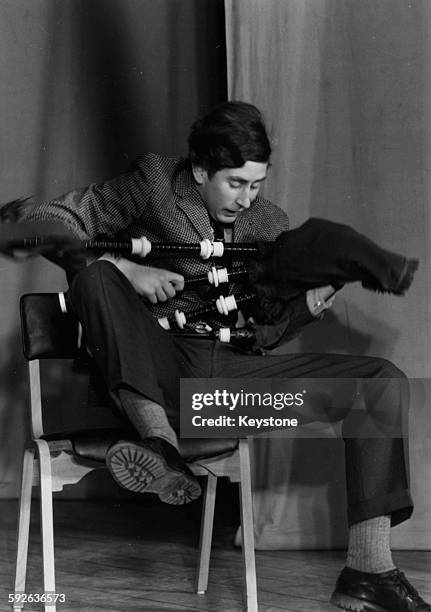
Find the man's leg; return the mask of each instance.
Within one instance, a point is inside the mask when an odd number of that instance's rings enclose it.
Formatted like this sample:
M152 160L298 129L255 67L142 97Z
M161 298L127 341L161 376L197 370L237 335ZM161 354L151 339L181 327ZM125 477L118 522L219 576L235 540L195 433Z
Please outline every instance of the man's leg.
M219 347L213 376L230 378L297 378L318 379L311 386L318 392L320 379L335 379L334 390L344 388L339 379L351 380L360 379L366 408L365 420L349 422L349 405L344 414L343 430L345 445L349 532L347 566L340 574L332 599L334 604L347 610L357 610L421 612L431 611L431 607L423 601L399 570L394 567L390 547L390 526L404 521L411 515L413 506L408 486L403 436L408 406L408 385L404 374L391 363L383 359L342 355L323 355L307 354L257 357L235 354L233 347ZM338 418L343 411L335 394L332 405L326 407L311 402L305 420L309 422L315 409L316 420L324 420L325 414L330 420L331 414ZM374 427L383 437L354 437L356 425L361 436L370 435ZM325 397L330 399L330 386L323 382ZM357 390L352 386L351 394L352 406ZM349 396L348 385L343 401Z
M80 272L71 284L70 295L72 306L83 327L86 343L111 397L125 414L143 439L142 443L122 441L109 449L106 460L113 477L124 487L136 491L157 493L163 501L176 504L186 503L200 495L200 487L178 453L175 430L179 426L178 403L180 378L184 374L185 362L183 356L179 359L173 338L160 327L122 273L109 262L99 261Z
M403 437L406 433L402 429L408 407L408 383L403 373L391 363L383 359L345 355L307 354L253 356L238 354L233 347L217 347L213 376L231 378L308 378L307 396L311 397L301 408L296 408L301 423L301 409L306 411L305 421L313 420L313 412L316 421L344 418L343 433L345 441L348 512L349 525L381 515L391 515L392 526L407 519L411 514L413 505L409 491L406 472ZM349 419L349 413L357 396L357 379L360 379L367 411L363 413L366 424L365 433L369 431L368 421L372 423L374 414L378 429L383 431L381 438L355 438L355 428ZM316 396L324 396L326 404L322 406L320 401L314 405L312 399L314 391ZM325 394L317 393L324 387ZM342 393L342 398L338 397L336 392ZM331 378L334 382L331 388Z

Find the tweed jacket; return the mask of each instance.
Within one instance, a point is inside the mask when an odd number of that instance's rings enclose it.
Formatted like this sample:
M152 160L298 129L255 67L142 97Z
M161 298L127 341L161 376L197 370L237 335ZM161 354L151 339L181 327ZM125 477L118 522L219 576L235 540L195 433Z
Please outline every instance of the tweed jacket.
M206 238L214 240L214 233L207 210L194 182L189 160L147 153L139 156L127 172L111 180L72 191L60 197L40 205L31 213L31 219L57 219L67 225L73 233L82 239L92 239L103 236L111 238L126 239L145 235L151 242L187 242L196 243ZM273 241L281 232L289 228L288 216L281 209L258 194L251 207L239 215L233 224L233 242ZM152 259L147 265L160 267L182 274L186 278L206 274L218 261L211 259L207 260L191 257L166 257L162 260ZM188 313L202 305L206 298L205 291L185 290L166 302L148 306L156 317L172 316L176 308ZM237 297L245 291L245 286L233 282L229 288ZM221 318L217 317L209 323L218 327L224 323ZM234 266L244 265L242 261L234 261Z

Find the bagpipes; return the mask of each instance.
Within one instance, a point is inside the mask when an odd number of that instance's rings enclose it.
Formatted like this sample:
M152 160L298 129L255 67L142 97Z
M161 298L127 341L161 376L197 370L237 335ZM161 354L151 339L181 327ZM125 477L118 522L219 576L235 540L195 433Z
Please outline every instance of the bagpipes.
M167 328L174 326L184 330L190 321L197 320L210 313L227 314L242 304L257 298L264 307L287 302L311 288L330 285L338 289L346 283L359 281L365 289L402 296L410 286L418 266L418 261L384 249L348 225L312 217L298 228L283 232L272 242L258 241L254 243L226 243L205 239L198 243L169 243L151 242L144 237L118 241L109 239L80 241L62 223L54 221L41 221L0 224L0 252L10 254L18 250L43 254L55 251L60 254L90 250L97 252L117 253L132 257L135 261L150 262L153 256L199 257L213 264L207 275L185 279L184 289L191 289L207 283L216 287L223 283L242 281L250 285L251 290L238 299L233 296L221 296L208 305L185 314L177 311L173 320L160 320L161 325ZM217 267L216 261L225 255L245 261L244 265L231 271Z

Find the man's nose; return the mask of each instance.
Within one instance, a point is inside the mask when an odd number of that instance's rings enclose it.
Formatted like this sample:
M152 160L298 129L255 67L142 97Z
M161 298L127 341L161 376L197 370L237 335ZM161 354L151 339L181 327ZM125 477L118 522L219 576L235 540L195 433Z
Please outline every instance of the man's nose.
M250 189L249 187L245 187L241 192L237 200L237 205L238 203L241 207L246 209L250 207L251 203L251 196Z

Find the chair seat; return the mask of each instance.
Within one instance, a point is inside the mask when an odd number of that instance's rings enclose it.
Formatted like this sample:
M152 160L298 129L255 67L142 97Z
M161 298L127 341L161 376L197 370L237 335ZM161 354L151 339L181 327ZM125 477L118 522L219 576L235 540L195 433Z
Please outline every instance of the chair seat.
M81 462L104 463L107 449L119 440L140 440L136 430L124 428L101 428L92 430L64 432L45 435L44 439L48 441L59 440L71 440L74 456ZM238 440L234 438L192 438L179 440L180 454L188 463L200 459L215 457L235 450L238 446Z

